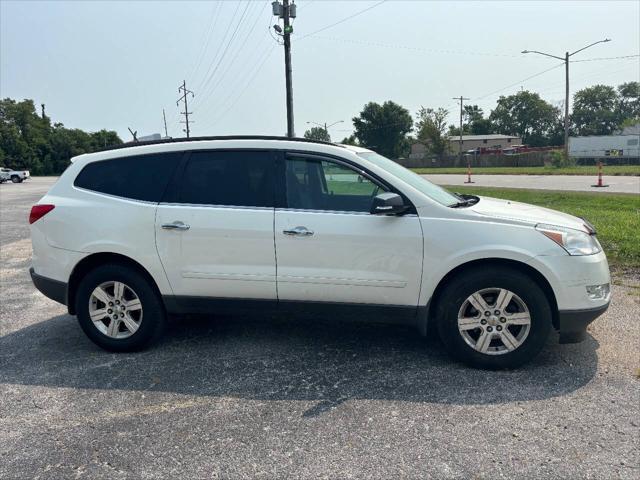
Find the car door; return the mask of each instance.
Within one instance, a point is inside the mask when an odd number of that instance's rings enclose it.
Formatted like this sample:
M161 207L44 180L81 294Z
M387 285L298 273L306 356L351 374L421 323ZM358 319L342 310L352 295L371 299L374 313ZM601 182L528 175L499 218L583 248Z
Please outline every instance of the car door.
M280 160L280 183L285 191L284 207L275 209L275 238L277 261L278 298L282 301L297 301L416 306L418 301L423 260L422 231L418 217L413 213L400 216L373 215L369 213L374 196L390 188L346 162L332 158L313 155L290 153Z
M243 150L192 151L185 159L165 197L158 207L156 218L156 242L159 255L174 293L183 303L194 297L276 300L276 270L273 231L274 213L274 158L269 151Z

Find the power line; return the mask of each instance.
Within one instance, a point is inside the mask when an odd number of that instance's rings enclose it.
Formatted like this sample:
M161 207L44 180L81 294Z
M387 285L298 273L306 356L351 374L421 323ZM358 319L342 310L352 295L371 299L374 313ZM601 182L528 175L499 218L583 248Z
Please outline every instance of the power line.
M507 89L518 85L524 82L537 77L543 74L560 67L564 65L564 63L561 63L530 76L499 89L479 97L474 98L473 101L478 101L490 96L494 95Z
M569 62L571 63L589 62L596 61L609 60L624 59L628 59L640 57L640 54L633 54L635 55L630 55L611 57L589 58L591 59L575 60Z
M257 65L257 66L249 76L249 80L239 92L239 93L228 107L212 122L207 125L207 129L217 124L236 104L244 94L248 87L252 84L256 77L271 55L276 48L276 45L273 45L263 58L262 62Z
M213 95L222 82L226 75L228 73L246 44L252 33L253 33L262 13L269 3L268 1L263 4L263 8L259 10L254 22L253 23L244 39L244 40L230 60L226 66L224 71L219 76L217 81L210 90L210 95Z
M321 28L315 31L304 35L295 41L298 42L306 38L338 25L358 16L365 13L370 10L386 2L386 0L381 0L375 4L368 7L355 13L340 20L331 24Z
M232 26L232 22L228 22L226 31L223 36L219 46L208 67L205 74L204 74L203 78L199 83L196 89L200 89L204 84L206 79L209 75L222 49L222 45L227 37L228 34ZM235 18L240 7L241 3L237 1L236 8L231 18Z
M314 39L321 39L347 43L358 44L366 46L374 46L395 49L402 49L426 53L463 55L480 56L506 57L513 58L520 58L525 55L518 55L502 53L495 53L471 51L464 51L445 49L431 49L407 45L395 44L355 39L348 39L326 36L320 36L314 35Z
M216 2L214 10L212 12L211 18L209 22L209 28L207 34L206 32L204 37L207 41L203 42L203 47L201 50L200 55L195 68L190 73L187 77L191 80L195 77L198 72L203 60L204 60L206 51L207 51L211 40L212 35L215 30L220 14L222 2Z
M205 89L204 95L208 95L212 92L212 88L207 88L207 84L209 84L214 77L220 66L227 52L237 33L239 28L243 21L249 6L251 2L247 0L247 2L239 20L220 57L217 63L212 72L207 79L204 84L203 89Z

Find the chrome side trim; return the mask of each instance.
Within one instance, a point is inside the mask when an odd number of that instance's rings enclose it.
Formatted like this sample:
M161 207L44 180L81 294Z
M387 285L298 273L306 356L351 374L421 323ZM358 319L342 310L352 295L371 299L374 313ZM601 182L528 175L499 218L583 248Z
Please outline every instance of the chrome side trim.
M275 275L245 274L223 273L189 271L182 271L182 278L201 279L224 280L256 281L259 282L275 282L276 279Z
M297 283L320 284L337 285L360 286L376 287L397 288L402 288L406 287L407 281L380 280L372 279L356 279L346 278L324 277L308 277L296 276L280 275L276 278L278 282L287 283Z
M245 210L268 211L273 211L276 209L273 207L243 206L222 205L204 204L178 203L176 202L161 202L157 205L161 206L178 207L201 208L215 208L222 209Z

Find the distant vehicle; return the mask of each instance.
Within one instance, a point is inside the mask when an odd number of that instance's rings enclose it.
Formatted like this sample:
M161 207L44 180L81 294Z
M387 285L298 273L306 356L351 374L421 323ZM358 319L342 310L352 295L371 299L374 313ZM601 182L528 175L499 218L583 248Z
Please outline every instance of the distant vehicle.
M27 170L21 171L13 170L8 168L2 167L0 170L0 183L2 183L10 180L14 183L20 183L25 180L30 178L30 172Z
M77 156L55 185L30 211L33 258L31 274L35 286L50 298L66 305L90 339L107 350L126 351L140 349L161 336L167 314L253 312L405 323L415 326L424 334L437 331L451 354L471 365L486 368L517 367L534 357L544 346L552 328L559 330L561 343L582 341L588 324L607 309L611 297L608 263L592 227L586 220L552 210L504 200L451 193L373 151L353 146L275 137L230 137L150 143Z

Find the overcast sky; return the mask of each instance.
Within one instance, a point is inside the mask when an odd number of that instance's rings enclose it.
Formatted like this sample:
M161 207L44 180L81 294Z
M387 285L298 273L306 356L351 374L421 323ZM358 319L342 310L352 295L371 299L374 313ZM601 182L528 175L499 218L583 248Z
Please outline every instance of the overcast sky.
M46 105L48 115L67 126L93 131L103 128L116 130L124 140L129 140L128 126L142 135L162 132L162 108L166 108L169 136L183 136L176 104L178 86L184 78L195 96L189 108L193 113L192 135L261 134L283 135L286 131L283 48L270 36L268 26L275 22L269 1L184 2L0 1L0 6L0 96L18 99L29 98ZM392 100L409 109L413 116L421 105L451 109L450 122L457 123L456 103L450 98L463 95L489 112L499 96L517 92L521 87L539 92L548 101L559 104L564 94L564 69L558 67L529 80L524 79L560 64L558 60L519 53L528 48L560 55L609 36L612 42L596 46L575 56L575 61L640 54L640 2L432 2L299 0L293 35L293 81L296 134L302 135L310 122L346 121L329 130L335 140L341 139L351 131L351 120L366 102ZM571 64L572 92L595 83L614 84L640 79L640 61L636 58L587 61ZM374 7L338 25L313 33L368 8Z

